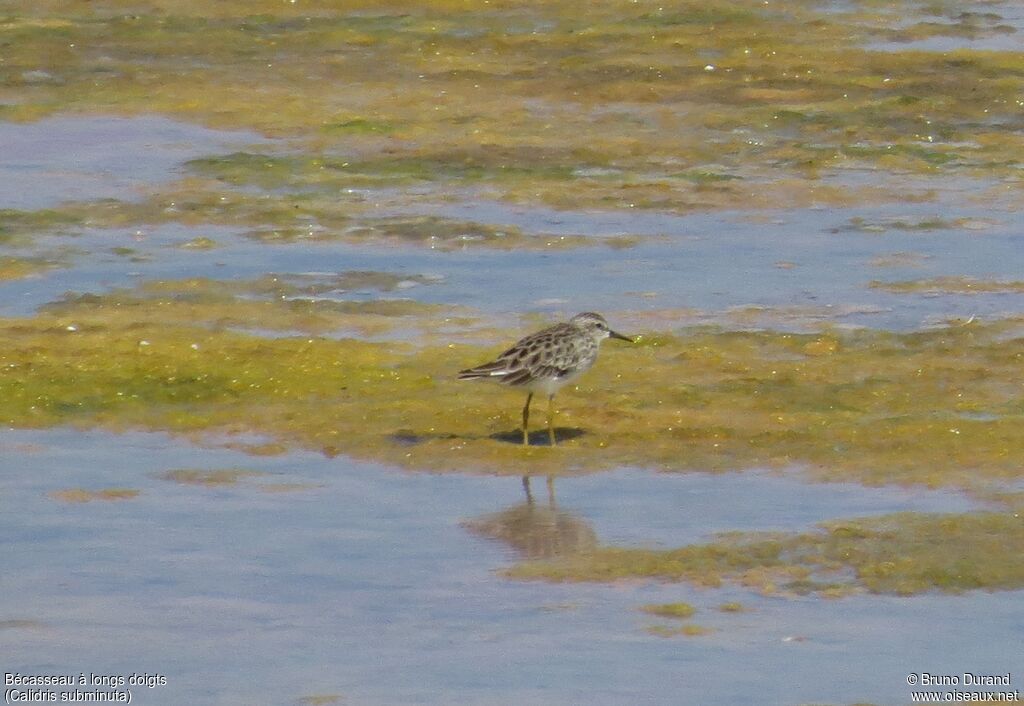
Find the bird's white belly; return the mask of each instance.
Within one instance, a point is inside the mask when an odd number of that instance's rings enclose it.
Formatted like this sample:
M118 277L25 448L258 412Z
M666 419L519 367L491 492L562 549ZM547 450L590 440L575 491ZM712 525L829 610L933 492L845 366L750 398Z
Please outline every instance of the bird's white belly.
M532 394L542 394L546 396L554 395L560 388L573 382L584 372L591 366L586 366L588 367L579 369L565 376L558 378L543 378L532 381L525 386Z

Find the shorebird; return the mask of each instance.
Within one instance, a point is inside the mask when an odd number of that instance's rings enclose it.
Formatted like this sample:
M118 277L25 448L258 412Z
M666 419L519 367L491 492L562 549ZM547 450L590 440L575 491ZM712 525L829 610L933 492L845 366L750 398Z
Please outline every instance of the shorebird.
M601 314L587 312L576 315L567 322L551 326L523 338L491 362L458 372L458 379L483 379L492 380L514 387L526 388L528 395L522 413L522 431L523 445L529 445L528 428L530 404L534 393L544 393L548 398L547 428L551 447L556 444L553 424L554 410L553 402L556 392L565 385L573 381L592 366L596 361L601 341L610 337L633 343L633 339L612 330Z

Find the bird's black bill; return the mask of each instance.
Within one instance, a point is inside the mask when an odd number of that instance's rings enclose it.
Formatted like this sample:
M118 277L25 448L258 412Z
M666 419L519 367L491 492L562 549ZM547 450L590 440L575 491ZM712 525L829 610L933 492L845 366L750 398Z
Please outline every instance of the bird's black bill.
M609 329L609 335L610 337L629 342L634 344L634 339L631 338L616 332Z

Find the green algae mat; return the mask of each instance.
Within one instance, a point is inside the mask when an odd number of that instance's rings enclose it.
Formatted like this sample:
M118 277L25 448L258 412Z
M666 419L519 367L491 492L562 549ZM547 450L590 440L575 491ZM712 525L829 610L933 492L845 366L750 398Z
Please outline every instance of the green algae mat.
M976 589L998 590L1019 589L1024 585L1024 563L1019 558L1024 548L1024 525L1018 512L984 512L957 514L908 513L825 523L818 531L803 533L732 533L708 543L667 550L601 547L556 561L526 561L507 570L505 574L516 578L558 581L606 581L641 578L687 582L700 586L717 586L727 581L766 593L812 594L835 598L859 591L883 594L907 595L936 590L953 593ZM690 616L664 608L648 611L658 615Z
M962 12L949 2L764 3L759 0L690 0L674 3L594 0L582 14L576 1L466 3L456 0L307 2L147 0L132 3L40 0L32 3L0 1L0 120L31 120L54 113L162 114L219 127L250 128L283 141L274 150L213 155L193 161L179 182L149 191L139 203L82 203L68 217L94 223L160 221L250 223L262 237L290 239L308 236L310 220L332 232L379 236L393 224L363 223L360 217L390 198L378 192L369 204L360 190L418 186L419 197L405 191L402 203L437 199L437 191L556 207L689 211L701 209L847 204L930 197L906 185L905 174L1008 179L1016 190L1024 149L1022 124L1024 52L988 49L986 44L1016 31L999 19L1000 2L988 3L989 13ZM823 175L852 168L896 176L900 181L828 179ZM936 37L952 42L949 52L920 51L916 44ZM416 234L416 225L398 224L398 232Z
M222 282L198 279L146 284L105 294L71 296L47 306L33 318L2 320L4 346L0 353L0 421L16 426L67 425L162 429L210 437L256 432L282 449L301 448L384 460L414 468L493 473L577 473L632 465L672 471L804 466L818 478L880 484L921 484L987 492L1020 477L1024 446L1024 392L1019 378L1024 348L1024 320L974 322L909 333L826 330L814 333L742 332L699 326L671 334L643 330L636 345L605 346L596 369L558 396L560 446L522 448L516 443L522 394L496 386L456 381L456 372L499 351L510 335L481 327L480 317L467 310L410 301L372 300L358 302L289 298L298 286L278 277Z

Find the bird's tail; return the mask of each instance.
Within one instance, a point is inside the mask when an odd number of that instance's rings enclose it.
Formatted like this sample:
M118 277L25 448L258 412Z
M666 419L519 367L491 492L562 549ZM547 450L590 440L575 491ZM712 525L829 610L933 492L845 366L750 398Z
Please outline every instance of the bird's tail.
M506 375L508 371L503 363L494 362L485 364L472 368L460 371L457 377L461 380L465 380L489 378L500 378Z

